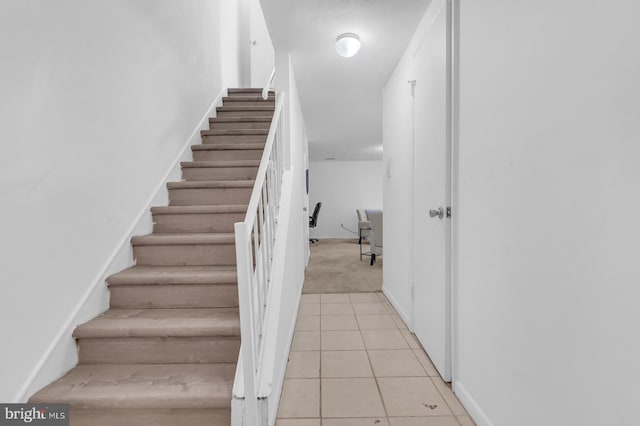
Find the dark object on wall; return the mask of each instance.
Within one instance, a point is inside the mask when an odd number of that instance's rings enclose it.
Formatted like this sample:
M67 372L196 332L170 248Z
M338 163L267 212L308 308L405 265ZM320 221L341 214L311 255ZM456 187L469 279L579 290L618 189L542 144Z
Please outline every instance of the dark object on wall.
M318 202L315 207L312 216L309 216L309 227L311 228L315 228L317 224L319 212L321 208L322 204L321 202ZM316 238L311 238L308 240L312 243L313 243L320 241Z

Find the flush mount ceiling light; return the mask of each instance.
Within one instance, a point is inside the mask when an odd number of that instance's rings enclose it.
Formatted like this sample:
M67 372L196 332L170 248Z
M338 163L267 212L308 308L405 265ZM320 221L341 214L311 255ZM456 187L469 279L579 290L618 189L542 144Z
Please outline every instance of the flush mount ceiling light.
M345 33L338 36L336 42L335 48L337 53L341 56L347 58L354 56L359 50L361 46L361 43L358 35L353 33Z

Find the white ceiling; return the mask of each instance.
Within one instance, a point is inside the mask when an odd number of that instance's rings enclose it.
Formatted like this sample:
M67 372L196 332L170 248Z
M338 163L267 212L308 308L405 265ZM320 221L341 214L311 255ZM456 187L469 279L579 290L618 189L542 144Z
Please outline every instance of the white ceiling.
M340 160L382 160L382 89L414 32L430 1L420 0L262 0L262 5L274 46L278 50L290 50L299 91L309 139L310 160L323 160L329 158ZM346 32L358 33L362 43L359 53L351 58L341 58L335 51L336 36Z

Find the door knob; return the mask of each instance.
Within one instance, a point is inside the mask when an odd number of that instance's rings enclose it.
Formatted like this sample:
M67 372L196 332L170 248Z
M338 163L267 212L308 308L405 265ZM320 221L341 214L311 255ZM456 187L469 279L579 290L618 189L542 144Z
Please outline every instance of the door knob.
M430 217L437 217L441 220L444 216L444 209L441 207L440 206L438 210L431 209L429 212Z

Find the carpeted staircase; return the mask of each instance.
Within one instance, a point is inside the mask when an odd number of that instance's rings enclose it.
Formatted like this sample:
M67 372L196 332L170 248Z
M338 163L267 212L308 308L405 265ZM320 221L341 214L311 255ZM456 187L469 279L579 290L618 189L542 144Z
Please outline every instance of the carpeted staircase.
M79 364L63 377L32 396L31 403L70 403L72 425L110 426L144 425L165 426L230 425L231 394L240 341L233 224L244 219L274 109L273 95L266 101L262 100L259 89L230 89L215 117L210 119L210 129L202 132L202 145L192 146L194 161L182 164L183 181L168 184L169 206L151 208L154 225L153 234L133 237L132 242L136 265L106 279L110 290L110 309L98 317L77 327L73 334L78 346Z

